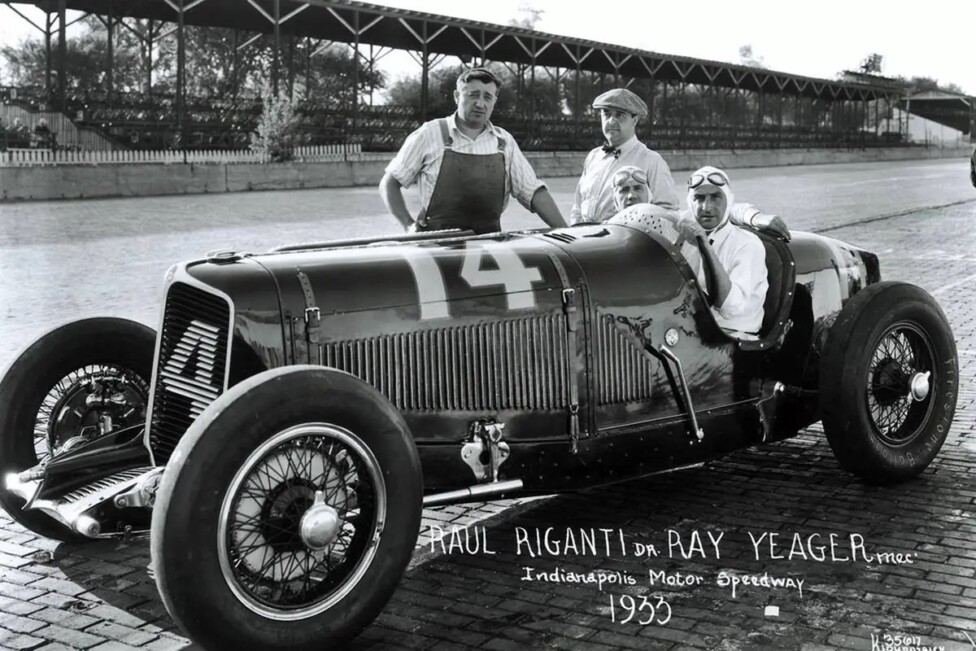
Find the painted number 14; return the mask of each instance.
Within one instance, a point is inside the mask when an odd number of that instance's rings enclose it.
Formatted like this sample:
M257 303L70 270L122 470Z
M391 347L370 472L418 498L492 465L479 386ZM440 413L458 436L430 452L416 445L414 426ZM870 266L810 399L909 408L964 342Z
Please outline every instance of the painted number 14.
M506 295L507 309L512 310L535 308L535 298L532 292L532 283L542 281L542 275L538 267L526 265L516 253L503 243L495 242L468 242L465 249L460 276L471 288L501 286ZM433 255L423 248L405 248L400 250L413 273L417 287L422 319L448 318L450 314L447 299L447 291L443 275ZM492 256L496 269L482 269L482 262L485 255Z

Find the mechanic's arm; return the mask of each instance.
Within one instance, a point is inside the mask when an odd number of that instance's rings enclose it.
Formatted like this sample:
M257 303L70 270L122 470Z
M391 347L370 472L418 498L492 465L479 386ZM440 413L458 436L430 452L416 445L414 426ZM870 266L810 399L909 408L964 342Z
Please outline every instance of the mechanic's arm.
M540 187L533 195L530 206L532 211L538 214L543 221L552 228L558 228L568 226L552 196L545 187Z
M521 204L536 214L552 228L565 227L567 224L550 193L543 182L538 179L533 169L516 142L512 139L511 143L512 155L508 160L508 170L511 195L517 199Z
M402 192L402 186L390 172L386 172L382 178L379 185L379 191L385 205L388 210L401 224L406 229L414 224L414 220L407 208Z
M730 211L730 222L740 226L746 225L780 238L788 242L791 238L790 232L784 220L779 215L764 213L750 203L734 203Z

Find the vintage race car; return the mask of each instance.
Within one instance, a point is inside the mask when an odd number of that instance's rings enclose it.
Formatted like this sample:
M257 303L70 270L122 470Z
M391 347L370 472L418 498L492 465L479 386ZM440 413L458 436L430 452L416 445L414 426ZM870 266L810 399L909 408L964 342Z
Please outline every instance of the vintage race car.
M828 237L796 232L789 243L764 235L769 281L763 328L756 340L734 340L714 323L707 293L679 243L661 233L612 223L480 236L453 232L283 247L264 254L218 253L168 270L159 332L126 320L102 317L70 323L43 336L20 355L0 383L0 501L13 518L32 531L65 541L149 532L155 578L166 608L188 636L207 649L322 649L358 634L382 610L414 552L423 506L582 489L697 463L748 446L790 437L819 419L840 464L869 482L895 482L916 476L933 460L950 430L958 392L957 353L945 316L931 295L909 283L881 282L877 256Z

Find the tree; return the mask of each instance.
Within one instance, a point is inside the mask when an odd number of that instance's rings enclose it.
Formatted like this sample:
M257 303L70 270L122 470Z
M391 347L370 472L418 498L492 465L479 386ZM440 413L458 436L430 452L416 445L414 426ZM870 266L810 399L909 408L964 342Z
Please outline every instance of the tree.
M916 93L930 91L940 91L963 94L962 88L953 83L941 84L937 79L925 76L915 76L908 79L899 75L897 78L905 85L907 90L912 93Z
M537 9L527 2L522 1L518 9L519 18L511 18L507 24L511 26L534 30L544 14L544 10Z
M342 107L348 108L352 106L354 92L361 98L368 95L372 89L382 88L386 87L386 77L383 72L364 65L362 60L356 56L353 48L345 44L336 43L307 60L307 51L299 63L304 67L297 66L297 72L308 75L307 86L308 99L319 106Z
M128 28L116 27L113 54L113 89L119 91L164 90L173 84L166 79L175 69L175 45L172 38L159 41L161 21L129 20ZM82 23L82 33L68 37L66 44L66 89L71 90L107 89L108 51L106 31L97 18L89 16ZM40 86L45 84L47 63L45 43L39 38L27 38L17 45L0 47L0 56L6 63L11 75L10 84L20 86ZM146 40L151 34L153 42ZM52 69L57 65L52 61Z
M763 69L767 68L764 57L759 56L755 56L752 44L744 44L739 49L739 56L741 65Z

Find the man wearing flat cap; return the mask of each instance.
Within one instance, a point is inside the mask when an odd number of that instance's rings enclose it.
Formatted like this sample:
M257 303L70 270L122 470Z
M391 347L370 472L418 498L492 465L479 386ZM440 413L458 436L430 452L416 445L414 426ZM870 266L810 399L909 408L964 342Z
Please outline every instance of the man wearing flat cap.
M582 175L577 186L571 216L571 222L603 222L615 213L614 192L611 180L615 172L625 166L633 166L645 171L653 203L672 210L678 209L679 201L671 173L664 159L637 139L636 132L638 121L647 116L647 106L640 97L628 89L618 88L603 93L594 100L592 106L600 112L603 133L606 139L606 144L591 151L586 157Z

